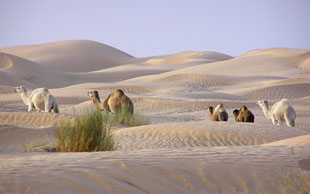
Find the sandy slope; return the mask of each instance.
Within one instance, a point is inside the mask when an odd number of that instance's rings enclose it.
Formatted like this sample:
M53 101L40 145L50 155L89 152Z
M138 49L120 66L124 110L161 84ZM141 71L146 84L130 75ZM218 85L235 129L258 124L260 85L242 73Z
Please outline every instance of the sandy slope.
M3 48L0 49L0 52L7 53L21 57L41 64L44 66L56 68L56 69L68 72L79 72L92 71L107 68L126 63L131 59L133 59L133 57L119 50L109 46L97 42L85 40L65 40L67 41L62 41L43 44L36 45L22 46Z
M235 193L247 193L260 192L279 193L283 191L278 182L285 175L285 171L297 169L295 163L290 153L292 148L286 147L216 147L212 148L197 147L190 149L168 149L121 151L102 153L50 154L42 153L15 154L5 153L1 156L2 161L1 165L2 171L0 178L0 191L4 193L20 192L27 193L33 193L37 192L44 193L113 193ZM298 159L308 152L308 147L295 147L294 152Z
M0 193L87 193L260 193L283 193L287 187L279 181L289 173L298 172L303 169L294 162L309 156L310 114L310 62L309 50L288 49L282 48L251 51L235 58L217 52L184 52L168 55L143 58L135 58L119 50L97 42L82 40L76 41L63 41L39 45L0 48ZM135 111L150 119L152 124L146 126L128 127L119 125L114 128L115 139L119 145L117 151L92 153L53 153L37 152L25 153L24 149L28 146L55 142L54 130L61 121L71 119L93 107L86 91L98 90L101 100L118 88L123 89L127 95L131 97L135 107ZM46 113L27 113L19 95L13 92L13 86L26 85L30 90L39 87L48 87L60 104L60 114ZM255 101L266 98L271 104L283 98L287 98L297 111L296 128L290 128L284 125L274 126L265 117ZM216 106L221 101L229 113L229 121L225 123L212 122L205 111L208 106ZM245 104L255 115L255 123L236 123L231 111Z

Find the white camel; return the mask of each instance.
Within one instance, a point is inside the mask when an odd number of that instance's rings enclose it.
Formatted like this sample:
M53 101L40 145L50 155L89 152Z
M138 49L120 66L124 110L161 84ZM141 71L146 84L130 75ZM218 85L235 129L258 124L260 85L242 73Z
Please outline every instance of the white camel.
M26 87L24 86L18 86L20 87L15 87L14 90L15 92L20 93L22 99L24 103L24 104L28 106L28 112L30 112L34 109L36 109L39 113L40 111L51 112L52 110L56 113L60 113L59 112L58 104L54 96L50 94L48 89L46 88L40 88L34 89L29 97L28 98Z
M280 101L275 103L271 109L270 111L268 104L268 101L264 100L258 101L258 105L262 108L264 114L267 119L271 119L274 126L275 124L279 125L283 123L281 122L286 122L286 124L290 127L295 127L295 125L296 113L294 109L289 103L287 99L283 99Z

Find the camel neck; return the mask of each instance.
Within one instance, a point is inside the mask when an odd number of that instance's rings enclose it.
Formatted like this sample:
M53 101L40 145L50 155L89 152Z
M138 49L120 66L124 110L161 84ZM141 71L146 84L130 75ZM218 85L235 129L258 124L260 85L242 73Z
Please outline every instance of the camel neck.
M211 112L212 111L207 112L209 113L209 117L212 118L213 116L213 111Z
M92 99L94 105L95 104L101 103L100 98L99 100L97 99Z
M29 105L29 101L28 97L27 92L22 92L21 95L21 97L25 105Z
M269 118L270 116L270 112L268 104L264 107L263 108L263 112L266 118Z

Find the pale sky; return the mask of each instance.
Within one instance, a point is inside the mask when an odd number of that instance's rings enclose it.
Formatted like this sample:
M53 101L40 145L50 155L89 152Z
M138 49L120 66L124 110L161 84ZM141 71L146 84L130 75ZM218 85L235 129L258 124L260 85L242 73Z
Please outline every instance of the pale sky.
M10 46L36 44L63 40L84 39L97 41L112 46L137 57L141 57L168 54L184 51L214 51L236 56L253 49L258 49L278 47L310 49L310 0L173 0L62 0L0 0L0 48Z

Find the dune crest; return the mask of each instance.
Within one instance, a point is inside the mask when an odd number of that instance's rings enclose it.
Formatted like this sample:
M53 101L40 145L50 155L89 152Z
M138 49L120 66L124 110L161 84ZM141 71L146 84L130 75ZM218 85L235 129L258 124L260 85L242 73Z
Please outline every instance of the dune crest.
M3 53L0 53L0 69L3 70L7 69L11 67L12 67L13 64L10 58L7 54Z

